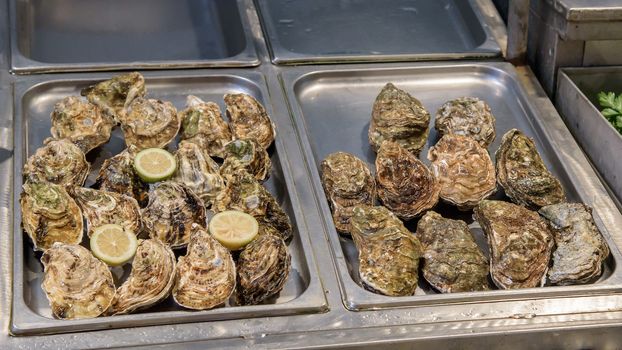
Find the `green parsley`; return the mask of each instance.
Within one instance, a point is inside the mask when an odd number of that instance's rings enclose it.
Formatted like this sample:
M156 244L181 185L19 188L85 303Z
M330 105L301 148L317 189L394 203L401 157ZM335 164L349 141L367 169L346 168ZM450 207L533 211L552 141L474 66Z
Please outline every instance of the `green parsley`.
M602 115L608 120L619 133L622 133L622 94L616 96L615 92L599 92L598 97L599 103L603 109L601 111Z

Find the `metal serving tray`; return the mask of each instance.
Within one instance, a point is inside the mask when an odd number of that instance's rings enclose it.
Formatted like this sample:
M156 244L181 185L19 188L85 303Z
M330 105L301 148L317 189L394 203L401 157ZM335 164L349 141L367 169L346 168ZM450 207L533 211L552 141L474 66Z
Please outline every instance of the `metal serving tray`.
M194 67L255 66L259 64L245 10L251 0L136 0L132 1L114 0L10 0L12 69L16 73L27 73L61 71L92 71L97 70Z
M185 310L174 303L171 297L166 301L140 313L82 320L57 320L52 318L48 302L40 286L43 277L42 266L39 261L41 254L33 251L31 241L23 232L20 225L21 217L19 202L22 180L22 167L29 155L33 154L49 134L50 122L49 116L54 104L65 96L79 95L80 89L101 80L109 78L109 74L75 75L47 76L17 83L15 87L15 101L14 208L14 271L11 333L18 334L51 333L202 321L211 321L268 316L289 315L325 311L327 304L314 261L306 229L300 224L302 220L296 191L287 160L283 158L283 144L279 134L270 150L273 166L271 177L265 184L291 218L294 228L294 238L289 244L292 260L292 269L288 280L278 299L270 301L263 305L227 307L198 312ZM144 72L149 97L170 101L179 109L184 108L186 96L192 94L209 101L217 102L224 112L223 94L233 92L244 92L252 95L264 104L269 114L273 112L263 75L255 72L236 71L203 72L194 71L190 72ZM92 184L104 159L120 152L124 147L121 131L116 128L110 142L86 157L93 164L86 185Z
M385 67L341 69L337 66L325 70L309 67L284 70L280 75L311 174L315 194L329 237L336 265L345 306L352 310L502 300L529 299L549 297L609 293L622 287L622 271L616 267L622 257L612 238L619 228L605 225L611 214L606 208L597 208L592 194L582 191L583 178L570 173L557 152L572 152L572 144L556 138L555 130L550 130L538 116L519 83L513 66L506 63L471 63L467 64L432 64L408 67ZM375 154L369 146L367 134L373 102L386 82L392 82L421 100L432 116L444 101L463 96L476 96L487 101L497 119L496 125L497 137L488 150L493 155L500 143L502 135L511 128L518 128L534 139L547 166L562 182L569 200L592 203L596 222L611 248L611 255L605 263L604 273L596 283L582 286L534 288L528 289L446 294L438 294L421 278L415 296L391 297L371 293L359 285L357 252L351 239L339 235L335 230L329 207L320 182L319 164L330 152L345 151L354 154L373 166ZM436 208L443 216L465 220L469 225L483 251L488 254L485 237L481 229L468 213L461 213L447 205L439 204ZM432 119L430 137L420 159L429 164L425 156L429 147L439 140ZM416 228L416 221L407 222L407 227L414 232ZM494 198L505 198L501 192Z
M456 59L474 57L500 57L501 51L490 30L487 26L475 0L442 0L434 1L400 0L382 2L382 6L378 6L378 1L369 0L336 1L332 0L255 0L272 58L274 64L290 64L349 61L367 62L374 61L402 61Z

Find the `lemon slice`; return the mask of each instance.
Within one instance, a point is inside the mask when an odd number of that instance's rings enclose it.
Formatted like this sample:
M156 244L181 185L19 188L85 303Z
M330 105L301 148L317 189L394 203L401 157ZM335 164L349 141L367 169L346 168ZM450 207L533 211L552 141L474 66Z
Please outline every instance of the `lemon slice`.
M208 225L209 231L215 239L216 239L224 246L231 250L237 250L243 247L252 241L258 235L258 222L254 217L241 211L230 210L218 213L212 218Z
M134 168L143 181L150 183L161 181L171 177L176 169L176 161L173 155L167 151L159 148L149 148L139 152L134 159Z
M114 224L106 224L96 228L90 239L90 246L91 250L96 257L111 266L119 266L129 261L135 254L137 247L137 240L135 234L129 230L125 230L122 226Z

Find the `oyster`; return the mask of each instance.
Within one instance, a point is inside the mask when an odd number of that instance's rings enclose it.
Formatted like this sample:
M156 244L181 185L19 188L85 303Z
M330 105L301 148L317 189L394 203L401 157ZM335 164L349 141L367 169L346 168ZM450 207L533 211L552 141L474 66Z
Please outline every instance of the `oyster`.
M471 137L451 134L447 134L440 139L436 145L429 149L427 158L431 161L432 170L440 185L440 198L464 210L474 207L477 203L493 194L496 190L496 180L494 166L487 150Z
M255 139L260 146L266 149L271 145L276 136L276 131L275 126L262 104L253 97L247 94L241 93L237 94L225 94L224 99L226 106L226 112L230 119L230 128L235 139Z
M378 189L378 195L384 205L402 219L408 220L417 216L436 205L439 198L440 186L439 182L425 165L411 153L397 143L389 141L384 141L379 149L375 164L377 173L376 178Z
M94 187L104 191L114 192L131 196L137 200L138 204L142 207L147 204L148 189L148 185L143 182L135 172L133 166L133 160L138 151L137 147L130 146L122 152L104 161L99 171Z
M387 83L381 91L374 102L371 121L368 133L369 141L373 149L377 152L385 140L393 141L399 144L414 155L418 155L425 144L428 136L430 115L423 106L420 101L409 94L405 91L398 88L391 83Z
M286 244L280 237L272 235L261 235L247 245L241 253L237 262L237 276L236 299L239 304L246 305L254 305L259 304L267 299L280 293L286 283L291 267L291 259Z
M50 131L54 139L67 139L75 144L85 153L107 142L110 138L112 128L115 124L114 120L97 106L91 103L82 100L78 97L70 96L55 104L51 117L52 127Z
M112 303L111 310L111 314L125 314L136 310L143 309L156 304L166 298L170 293L174 284L176 259L172 250L165 244L158 240L150 239L145 240L139 240L135 256L132 263L132 269L128 278L117 290L116 295Z
M474 210L474 216L486 234L490 251L490 268L492 279L499 288L506 289L529 288L543 285L549 262L553 245L553 236L546 222L535 212L521 206L506 202L490 200L482 200Z
M71 191L73 197L82 210L82 212L87 222L88 234L89 238L97 227L107 224L117 224L137 235L141 230L142 226L140 209L136 200L133 198L122 194L80 187L75 187Z
M124 135L126 144L135 146L140 150L148 148L163 148L171 142L176 136L180 128L181 122L176 109L170 102L165 102L154 99L147 99L140 97L132 101L127 108L125 115L121 118L121 125Z
M194 223L204 226L206 225L206 214L205 209L200 198L184 185L170 181L156 183L149 192L149 202L147 206L142 212L144 227L144 231L148 234L150 238L158 239L174 248L182 247L187 245L189 241L191 230L191 225Z
M418 222L416 235L423 247L424 264L422 269L424 278L436 289L443 293L478 291L489 289L488 280L488 261L477 245L472 234L464 221L448 219L433 211L428 211Z
M414 295L417 286L419 261L422 253L421 244L413 234L406 229L401 221L390 211L384 207L378 206L354 206L353 215L350 222L350 231L359 254L359 276L364 287L372 292L392 296L399 296Z
M86 179L90 170L90 166L86 159L84 154L78 147L68 140L64 139L60 140L49 140L46 145L38 149L33 155L29 157L24 167L23 172L25 179L34 182L48 181L65 187L82 186Z
M45 250L51 247L54 242L60 242L74 244L78 244L82 241L83 233L83 225L82 212L76 203L62 186L46 182L28 183L23 185L23 191L20 196L20 203L22 214L22 221L23 227L33 242L35 250Z
M191 95L187 97L187 108L180 112L180 117L182 121L180 135L182 140L186 140L197 144L210 156L215 157L224 158L224 146L233 139L228 123L223 120L219 106L215 103L211 102L204 102L196 96Z
M177 168L172 180L185 185L191 190L209 206L217 195L224 189L224 181L220 174L218 165L209 155L205 154L197 144L186 141L181 141L175 154L177 164Z
M129 73L118 75L110 79L84 89L81 91L81 95L86 97L92 103L98 106L114 118L118 123L125 110L134 99L138 97L143 97L146 93L144 77L138 72Z
M108 309L116 293L112 275L106 264L94 257L89 250L79 245L61 243L57 242L44 252L41 261L44 267L44 275L42 287L49 301L53 316L60 319L80 319L97 317Z
M193 224L191 228L192 232L186 255L179 257L176 269L175 285L172 292L174 300L180 305L189 309L202 310L213 308L227 301L234 291L236 280L236 271L234 262L228 249L224 247L217 241L201 226Z
M337 152L329 155L321 162L321 181L327 198L331 207L333 220L336 228L339 232L346 233L349 231L349 223L350 219L353 214L352 210L357 205L373 205L376 198L376 186L374 178L366 164L361 160L355 156L344 152Z
M560 182L547 169L537 150L534 141L515 128L503 135L501 146L496 153L496 167L498 183L503 187L507 196L511 198L515 203L535 209L544 206L559 203L565 201L565 194Z
M603 262L609 254L608 246L595 224L589 207L580 203L561 203L543 207L538 212L548 220L553 231L556 247L552 257L553 263L548 273L549 281L553 284L560 285L583 284L592 281L601 275Z
M451 134L470 136L475 140L484 148L488 147L494 140L496 135L495 130L495 118L491 111L490 107L486 102L475 97L463 97L449 101L442 105L436 114L435 121L435 127L441 136Z
M266 150L262 147L253 139L240 139L229 142L225 147L224 154L225 159L220 170L221 176L226 177L241 171L246 171L253 175L259 181L266 181L269 177L272 164L269 156Z

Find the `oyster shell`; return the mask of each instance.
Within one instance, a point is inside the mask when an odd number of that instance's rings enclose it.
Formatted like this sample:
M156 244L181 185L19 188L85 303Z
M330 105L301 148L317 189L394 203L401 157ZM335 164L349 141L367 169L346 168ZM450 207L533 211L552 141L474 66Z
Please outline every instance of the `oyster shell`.
M321 163L321 181L327 198L331 207L333 220L337 231L344 233L348 233L350 219L353 214L352 210L357 205L373 205L376 198L376 185L375 180L369 169L365 163L354 155L343 152L337 152L328 155Z
M275 126L262 104L253 97L247 94L241 93L237 94L225 94L224 99L226 106L226 112L230 119L230 128L235 139L255 139L263 148L267 149L272 143L276 136L276 131Z
M181 122L176 109L170 102L165 102L154 99L147 99L140 97L132 101L127 108L125 114L121 120L121 127L123 131L126 144L135 146L140 150L148 148L163 148L171 142L176 136L180 128Z
M553 253L553 263L548 273L549 280L552 284L561 285L582 284L590 282L601 275L603 262L609 254L609 248L595 224L589 207L581 203L560 203L541 208L539 213L548 220L553 231L556 247Z
M32 240L35 250L45 250L51 247L54 242L60 242L74 244L78 244L82 241L83 233L83 227L82 212L76 203L69 195L64 187L47 182L27 183L23 185L23 191L20 196L20 205L22 213L22 225L28 235Z
M170 293L174 285L176 260L173 251L165 244L155 239L149 239L145 240L139 240L135 256L132 263L132 269L128 278L117 290L116 295L112 303L111 310L111 314L125 314L136 310L143 309L156 304L166 298Z
M217 241L201 226L193 224L186 255L179 257L176 269L175 284L172 293L175 301L180 305L189 309L202 310L213 308L227 301L234 291L236 280L236 271L234 262L228 249L224 247Z
M374 102L371 121L368 133L369 141L373 149L377 152L385 140L394 141L416 156L424 146L428 136L430 115L419 100L409 94L405 91L398 88L391 83L387 83L381 91Z
M112 275L106 264L94 257L89 250L79 245L56 242L44 252L41 261L44 267L44 275L42 287L49 301L53 316L60 319L80 319L97 317L108 309L116 293Z
M112 128L115 124L114 120L97 106L74 96L69 96L55 104L54 108L51 114L52 127L50 131L54 139L67 139L75 144L85 153L107 142L110 138Z
M224 146L233 139L228 123L223 120L219 106L215 103L211 102L205 102L195 96L191 95L187 97L187 108L180 112L180 117L182 121L180 135L182 140L186 140L198 144L209 156L214 157L224 158Z
M474 210L474 217L479 222L487 237L490 251L490 267L492 279L499 288L506 289L529 288L543 285L549 262L553 245L553 236L546 222L535 212L521 206L506 202L490 200L482 200Z
M411 153L397 143L389 141L384 141L379 149L375 164L377 173L376 178L379 197L384 205L402 219L408 220L417 216L436 205L439 199L440 186L439 182L425 165Z
M436 114L435 121L435 127L441 136L449 134L454 134L472 137L475 140L484 148L488 147L494 140L496 135L495 130L495 118L491 111L490 107L486 102L475 97L462 97L457 99L449 101L442 105Z
M504 188L506 195L512 199L515 203L535 209L544 206L559 203L565 201L565 194L560 182L547 169L537 150L534 141L515 128L503 135L501 146L496 153L496 167L498 183Z
M119 122L126 109L133 100L138 97L143 97L146 93L144 77L139 72L133 72L115 76L108 80L100 82L81 91L81 95L86 97L92 103L98 106L114 118L116 122Z
M433 211L429 211L418 221L416 236L422 244L424 262L422 270L424 278L436 289L443 293L478 291L489 289L488 280L488 261L477 245L472 234L464 221L448 219Z
M205 227L206 221L206 214L205 209L200 198L184 185L170 181L156 183L149 192L149 203L142 211L144 230L151 238L158 239L174 248L182 247L188 244L193 222Z
M429 149L427 158L431 161L432 170L440 185L440 198L456 206L463 211L474 207L477 203L493 194L496 190L496 182L495 169L487 150L471 137L449 134L442 137L437 144Z
M135 172L133 166L133 160L138 151L137 147L130 146L122 152L104 161L99 171L94 187L104 191L113 192L132 196L138 203L142 207L147 204L148 194L148 185L143 182Z
M407 230L399 219L390 211L384 207L378 206L354 206L353 215L350 222L350 232L359 253L359 276L364 287L372 292L392 296L399 296L414 295L417 286L419 261L422 253L421 244L414 235Z
M224 181L220 174L218 165L209 155L205 154L197 144L187 141L181 141L175 154L177 164L177 168L172 180L185 185L191 190L209 206L217 195L224 189Z
M90 166L86 159L84 154L78 147L68 140L63 139L61 140L51 140L47 141L46 145L36 150L35 154L29 157L24 167L23 172L25 179L34 182L48 181L65 187L82 186L86 179L90 170Z
M226 177L241 171L246 171L253 175L259 181L264 181L269 178L272 164L269 156L266 150L262 147L253 139L240 139L229 142L225 147L224 154L225 159L220 170L221 176Z
M259 304L267 299L280 293L286 283L291 267L291 258L285 243L280 237L272 235L261 235L247 245L241 253L237 262L237 277L236 300L239 304L246 305L254 305Z

